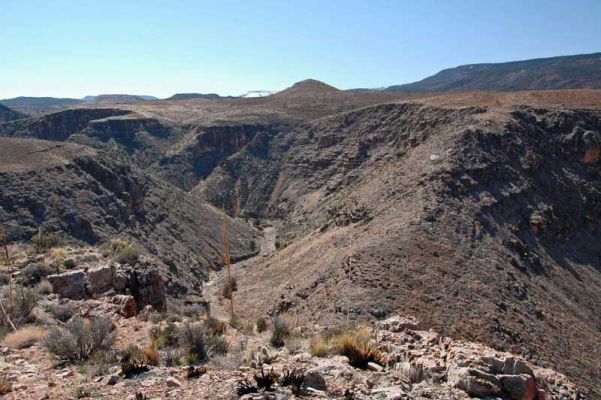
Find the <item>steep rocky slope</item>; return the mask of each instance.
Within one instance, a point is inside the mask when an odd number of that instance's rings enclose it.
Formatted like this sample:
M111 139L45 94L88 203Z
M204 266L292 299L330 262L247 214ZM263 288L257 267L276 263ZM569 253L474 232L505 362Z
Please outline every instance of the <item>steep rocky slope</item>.
M461 66L444 70L430 77L414 83L392 86L385 89L387 91L410 93L427 93L455 91L514 91L537 90L601 88L601 53L547 58L502 63L474 64Z
M21 119L26 117L27 116L7 107L1 104L0 105L0 123L13 121L14 120Z
M347 310L352 320L378 318L399 311L417 315L428 325L449 334L480 341L521 354L562 371L599 391L599 347L601 322L598 310L601 283L599 231L601 113L589 110L515 108L510 114L478 107L442 108L413 104L393 104L370 107L318 120L273 137L263 153L249 148L228 158L194 190L216 204L226 203L234 214L282 219L279 241L285 248L253 268L238 271L240 304L247 304L247 313L286 310L302 317L329 322L346 319Z
M223 245L221 241L221 214L219 210L168 184L142 172L135 167L85 146L32 139L18 139L0 138L0 223L7 231L10 241L29 241L41 226L47 232L58 232L67 239L98 245L116 238L130 239L139 245L143 253L156 257L164 274L168 294L180 298L187 294L198 293L211 268L221 264L220 257ZM253 234L245 224L228 219L228 226L232 256L237 259L252 254L250 243Z

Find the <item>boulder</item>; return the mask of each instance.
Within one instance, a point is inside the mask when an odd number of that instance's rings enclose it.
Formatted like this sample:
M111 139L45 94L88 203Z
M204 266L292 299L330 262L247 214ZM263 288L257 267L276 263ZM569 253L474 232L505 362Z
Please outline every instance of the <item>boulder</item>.
M457 368L449 368L447 375L448 382L451 386L465 391L468 395L478 397L485 397L489 396L494 397L502 395L503 391L501 387L501 383L495 376L475 369L464 367Z
M88 294L92 296L97 294L101 294L107 292L112 288L113 284L113 278L114 270L109 266L99 266L99 267L88 269L87 274L86 285Z
M115 291L120 292L124 291L126 289L128 282L128 276L125 272L121 270L118 270L114 273L112 282L113 288Z
M305 381L305 385L310 388L316 389L322 391L327 391L327 386L326 382L324 378L319 371L315 370L310 370L306 372Z
M125 318L129 318L133 317L137 315L137 306L134 298L130 295L115 295L112 299L113 303L118 305L119 309L119 314Z
M523 374L521 375L500 375L498 376L502 384L503 390L512 400L533 400L537 397L538 389L535 379L531 375Z
M65 273L50 275L47 277L53 288L53 292L57 293L61 298L80 299L85 298L85 275L83 271L70 271Z
M164 283L161 275L157 267L149 265L144 266L136 265L136 267L128 270L129 279L128 280L128 287L136 302L138 309L142 309L145 305L152 305L156 310L161 311L164 309L166 303Z

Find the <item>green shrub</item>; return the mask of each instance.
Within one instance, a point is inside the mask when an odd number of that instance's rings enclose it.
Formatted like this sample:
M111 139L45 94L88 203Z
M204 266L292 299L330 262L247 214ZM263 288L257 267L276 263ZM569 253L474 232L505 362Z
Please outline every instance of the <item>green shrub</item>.
M229 349L229 344L223 337L219 336L208 336L206 339L206 347L209 353L214 354L223 355L228 353Z
M75 260L71 259L65 259L63 262L64 269L65 268L70 270L76 268L76 264Z
M138 249L132 245L128 245L117 252L115 257L115 261L121 264L128 264L132 265L139 260L140 253Z
M121 357L121 372L125 378L130 378L144 372L148 371L148 366L146 365L144 353L135 345L132 344L124 351Z

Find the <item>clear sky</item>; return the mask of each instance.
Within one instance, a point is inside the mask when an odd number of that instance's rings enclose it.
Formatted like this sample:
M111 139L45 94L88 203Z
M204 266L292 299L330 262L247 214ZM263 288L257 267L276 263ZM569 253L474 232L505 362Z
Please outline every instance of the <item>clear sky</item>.
M318 1L270 0L211 1L107 0L0 0L0 98L31 96L79 97L103 93L147 94L165 98L176 92L213 92L236 95L255 89L279 90L305 78L315 78L343 89L358 87L379 87L416 81L446 68L469 63L496 62L601 51L601 0L411 0L322 0Z

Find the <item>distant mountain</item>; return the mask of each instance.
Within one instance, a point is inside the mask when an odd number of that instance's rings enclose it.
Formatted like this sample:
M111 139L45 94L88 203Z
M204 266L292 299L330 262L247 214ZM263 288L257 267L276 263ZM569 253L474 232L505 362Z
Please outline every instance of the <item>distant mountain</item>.
M25 118L28 116L26 115L18 112L1 104L0 105L0 123L4 122L8 122L19 119Z
M60 111L66 108L82 103L82 100L71 98L38 97L37 97L17 97L15 98L0 100L0 104L4 105L11 108L16 111L26 114L34 116Z
M432 76L418 82L387 87L386 91L410 93L424 93L462 91L512 91L566 89L601 88L601 52L592 54L566 56L501 63L478 64L466 65L444 70Z
M332 86L317 80L311 79L307 79L296 83L292 86L274 95L281 98L314 97L334 94L336 95L344 92Z
M167 100L178 100L201 99L218 99L223 98L223 97L217 94L213 93L206 94L198 93L178 93L166 99Z
M153 96L134 95L120 94L103 94L96 96L87 96L82 99L82 101L95 104L128 104L142 102L147 101L158 100L158 98Z
M250 91L238 97L243 98L250 98L263 97L271 95L277 93L276 91L258 90L253 90L255 91Z

